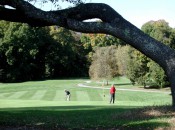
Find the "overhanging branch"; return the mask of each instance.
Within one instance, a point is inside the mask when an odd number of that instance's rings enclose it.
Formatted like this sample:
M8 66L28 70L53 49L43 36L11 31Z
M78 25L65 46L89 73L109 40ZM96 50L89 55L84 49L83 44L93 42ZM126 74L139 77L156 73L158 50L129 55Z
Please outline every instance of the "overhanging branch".
M81 21L88 19L97 18L101 19L104 22L108 22L108 23L112 21L114 21L114 17L119 19L123 19L121 15L117 13L114 9L107 5L102 3L90 3L86 4L81 4L76 7L71 8L67 9L54 11L49 11L51 12L55 13L53 14L61 15L67 18L75 19Z
M114 11L111 7L105 4L95 4L91 3L87 4L80 4L79 6L67 9L55 11L46 11L48 12L39 9L35 7L31 4L23 0L0 0L0 5L7 5L11 6L15 8L15 10L7 10L9 9L4 10L0 10L0 19L5 20L17 22L27 23L32 26L43 26L56 25L70 29L72 29L77 31L81 31L82 29L78 27L76 29L75 25L73 29L73 25L70 24L75 23L81 23L81 25L87 25L89 28L93 28L95 32L98 30L99 26L98 25L96 29L96 26L90 26L95 24L81 22L87 19L98 18L107 23L114 22L117 20L120 22L119 20L123 19L119 14ZM104 25L101 23L95 23L99 25ZM113 20L114 16L117 18L118 16L118 19L114 19ZM89 32L88 29L87 32ZM68 23L69 20L69 25ZM92 29L90 30L93 31Z

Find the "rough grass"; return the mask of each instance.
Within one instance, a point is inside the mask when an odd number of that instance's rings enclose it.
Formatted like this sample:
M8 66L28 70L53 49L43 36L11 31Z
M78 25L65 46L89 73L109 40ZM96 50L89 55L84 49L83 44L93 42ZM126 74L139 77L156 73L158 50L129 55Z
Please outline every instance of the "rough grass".
M16 129L30 129L34 130L39 129L49 130L62 129L130 129L145 129L143 130L150 129L175 129L175 111L169 106L158 106L139 108L126 107L92 106L75 106L70 108L65 106L62 107L49 107L31 108L9 109L4 111L0 111L1 118L0 121L0 129L6 128L10 130L15 128Z
M139 129L144 129L142 128L149 129L165 129L175 128L175 112L172 108L171 106L149 106L151 107L146 107L137 109L133 111L134 110L130 110L128 111L123 113L119 116L114 117L114 120L121 119L126 119L130 120L130 123L128 124L127 125L128 128Z

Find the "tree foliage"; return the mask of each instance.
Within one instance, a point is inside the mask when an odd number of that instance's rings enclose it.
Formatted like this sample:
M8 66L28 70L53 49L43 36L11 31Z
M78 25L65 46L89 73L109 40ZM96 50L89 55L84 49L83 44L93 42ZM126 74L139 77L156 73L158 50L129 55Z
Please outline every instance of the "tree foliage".
M86 54L83 50L83 48L80 41L76 41L71 32L71 31L61 28L55 26L42 28L37 27L33 28L25 24L15 23L11 23L2 21L0 24L1 33L0 46L0 52L1 56L0 63L0 80L4 82L14 82L30 80L35 80L47 78L68 77L73 76L71 77L78 76L87 76L88 69L87 71L88 66L86 58Z
M88 57L89 61L92 61L92 57L94 50L98 47L104 47L114 45L118 46L119 45L125 45L126 43L121 40L110 35L102 34L82 34L81 39L81 43L82 41L85 51L86 49L88 53L89 51Z
M43 50L47 43L48 39L48 34L45 29L39 28L32 28L26 25L27 24L11 23L5 23L8 25L7 30L4 31L4 36L1 40L1 53L4 57L4 65L1 66L1 70L2 69L4 73L3 78L6 81L19 81L40 79L44 76L43 69L45 64L43 62L44 56L43 52L41 55L41 50Z
M87 55L85 51L82 49L84 49L81 42L74 37L71 31L68 30L63 28L59 28L55 26L52 26L50 29L50 33L51 37L55 40L55 43L49 46L46 60L47 64L47 71L49 75L50 73L50 77L67 77L87 76L88 74L88 64L86 56Z
M142 53L130 47L129 54L130 58L129 59L127 71L127 75L129 79L130 79L133 84L137 83L145 86L146 82L147 79L148 81L147 73L149 69L147 65L147 64L149 61L149 60L145 55L141 54Z
M163 69L156 63L150 59L144 56L143 54L136 50L132 50L131 55L130 54L131 58L130 64L129 62L130 67L128 67L128 77L132 80L130 81L136 82L145 86L147 82L148 83L154 83L155 86L159 88L161 88L166 86L169 84L167 80L167 77ZM165 20L159 20L157 21L150 21L146 23L142 26L142 30L147 34L170 47L173 48L174 44L174 39L173 37L174 33L174 29L171 28ZM134 64L135 62L135 66Z
M111 46L107 47L97 47L94 54L93 53L92 63L89 70L89 74L92 79L105 79L107 80L118 75L117 63L116 52L116 46Z
M90 77L93 79L97 80L101 79L106 80L119 76L122 76L126 74L127 67L127 63L129 59L128 52L128 46L120 46L110 45L112 46L100 47L96 47L95 51L93 54L92 58L92 62L90 66L89 73Z

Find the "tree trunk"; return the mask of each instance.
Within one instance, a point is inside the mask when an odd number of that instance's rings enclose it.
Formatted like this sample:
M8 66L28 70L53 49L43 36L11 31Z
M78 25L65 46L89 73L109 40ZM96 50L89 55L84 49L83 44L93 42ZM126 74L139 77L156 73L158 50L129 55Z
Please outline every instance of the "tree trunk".
M175 69L169 69L169 71L167 71L167 75L169 80L171 89L172 103L173 108L175 109L175 71L171 71ZM175 67L174 66L174 68L175 68Z
M171 89L172 101L172 105L175 110L175 75L174 78L171 82L170 80L171 84Z

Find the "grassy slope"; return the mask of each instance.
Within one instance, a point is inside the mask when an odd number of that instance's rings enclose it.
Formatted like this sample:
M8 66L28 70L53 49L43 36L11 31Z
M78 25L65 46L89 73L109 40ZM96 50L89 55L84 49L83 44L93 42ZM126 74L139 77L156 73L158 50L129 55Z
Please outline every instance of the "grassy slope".
M164 126L165 127L170 125L166 121L167 116L158 117L146 115L145 118L134 116L136 118L132 118L132 114L129 118L130 113L136 112L140 107L144 106L161 105L166 105L171 103L171 96L166 93L152 93L144 92L122 91L118 90L116 96L116 102L114 105L109 104L109 90L96 89L88 88L78 88L77 85L79 83L85 83L86 80L82 79L75 80L50 80L46 81L30 82L11 84L0 84L0 126L10 126L16 127L29 125L31 127L40 127L67 128L98 127L115 127L119 128L144 127L150 127L155 128ZM72 95L70 103L65 101L65 96L64 89L70 90ZM111 82L124 83L128 83L127 88L129 83L122 81L124 79L119 79ZM127 87L124 84L123 87ZM137 112L134 115L137 115ZM103 96L105 93L105 97Z

